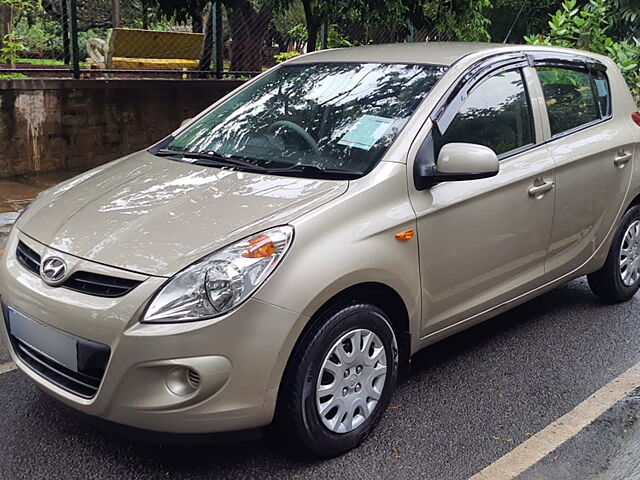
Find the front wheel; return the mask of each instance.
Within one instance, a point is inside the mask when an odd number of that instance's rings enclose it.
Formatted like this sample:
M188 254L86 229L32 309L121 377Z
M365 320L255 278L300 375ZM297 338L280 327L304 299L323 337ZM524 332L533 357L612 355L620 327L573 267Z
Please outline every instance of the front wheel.
M398 376L398 353L396 337L389 319L383 311L372 305L360 304L335 309L319 318L300 340L290 359L281 388L276 422L284 435L291 443L316 456L331 457L341 454L359 445L375 427L389 404Z
M610 303L616 303L626 301L632 298L640 287L640 206L634 206L626 212L616 233L611 246L604 266L598 271L588 275L588 282L592 291L603 300Z

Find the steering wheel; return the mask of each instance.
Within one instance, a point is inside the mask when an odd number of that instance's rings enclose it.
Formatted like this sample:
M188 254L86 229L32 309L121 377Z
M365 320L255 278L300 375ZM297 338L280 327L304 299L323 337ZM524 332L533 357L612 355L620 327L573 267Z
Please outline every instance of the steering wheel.
M304 128L297 124L293 122L285 120L279 120L271 124L268 129L268 133L275 134L276 130L280 128L285 128L293 132L303 139L307 144L315 153L319 153L319 149L316 141Z

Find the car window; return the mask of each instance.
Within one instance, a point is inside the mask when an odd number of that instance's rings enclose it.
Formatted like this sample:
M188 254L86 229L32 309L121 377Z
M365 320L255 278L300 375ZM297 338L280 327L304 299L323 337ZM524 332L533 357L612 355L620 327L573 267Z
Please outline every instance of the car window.
M534 138L532 124L531 111L522 76L519 70L513 70L499 73L485 80L473 89L445 132L436 139L436 158L441 147L448 143L457 142L478 144L486 146L494 150L498 155L515 150L524 146L534 143Z
M545 99L552 135L557 135L601 118L599 107L596 101L591 83L591 78L588 72L563 68L551 67L538 67L537 69ZM608 89L602 93L604 97L608 97Z
M602 118L608 117L611 113L611 99L609 83L605 72L599 71L594 71L592 77L594 88L594 92L596 96L596 100L600 116Z
M238 156L259 167L276 173L303 164L316 175L318 170L338 170L364 174L375 166L446 69L440 66L408 64L354 63L314 63L286 65L273 70L214 109L179 134L167 148L171 150L192 153L215 153L224 157Z

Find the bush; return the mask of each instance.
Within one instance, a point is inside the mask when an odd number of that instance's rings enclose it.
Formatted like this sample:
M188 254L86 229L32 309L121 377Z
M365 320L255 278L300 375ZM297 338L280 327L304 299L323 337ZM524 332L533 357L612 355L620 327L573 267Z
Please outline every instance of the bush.
M549 23L550 31L546 34L538 34L525 37L525 41L530 44L541 45L550 45L587 50L596 53L607 55L616 61L636 99L640 101L640 40L636 39L629 41L614 41L607 33L611 26L610 21L609 2L605 0L589 0L588 5L581 8L577 8L577 0L565 0L562 4L562 8L552 15Z
M282 63L292 58L294 58L301 55L301 53L297 51L289 51L291 52L286 52L278 54L274 56L276 63Z

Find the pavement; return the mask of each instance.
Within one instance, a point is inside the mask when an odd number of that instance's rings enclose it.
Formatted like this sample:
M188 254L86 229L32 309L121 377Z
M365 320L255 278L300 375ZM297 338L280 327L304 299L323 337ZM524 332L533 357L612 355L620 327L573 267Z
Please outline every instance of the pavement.
M280 447L277 439L268 438L234 443L227 441L188 446L159 443L150 434L144 438L122 433L56 402L34 386L19 371L2 369L10 360L5 346L0 345L0 479L161 479L206 479L215 478L262 479L332 479L336 478L389 479L467 479L502 458L580 404L640 361L640 295L625 304L605 305L596 300L583 277L497 317L424 350L413 359L411 375L399 387L379 427L361 447L333 460L319 461L298 458ZM521 480L640 479L640 423L640 394L632 392L567 441L516 477ZM38 180L24 179L12 182L25 187L5 191L6 182L0 182L0 213L6 221L48 182L35 186ZM0 250L2 245L2 227L0 219Z

